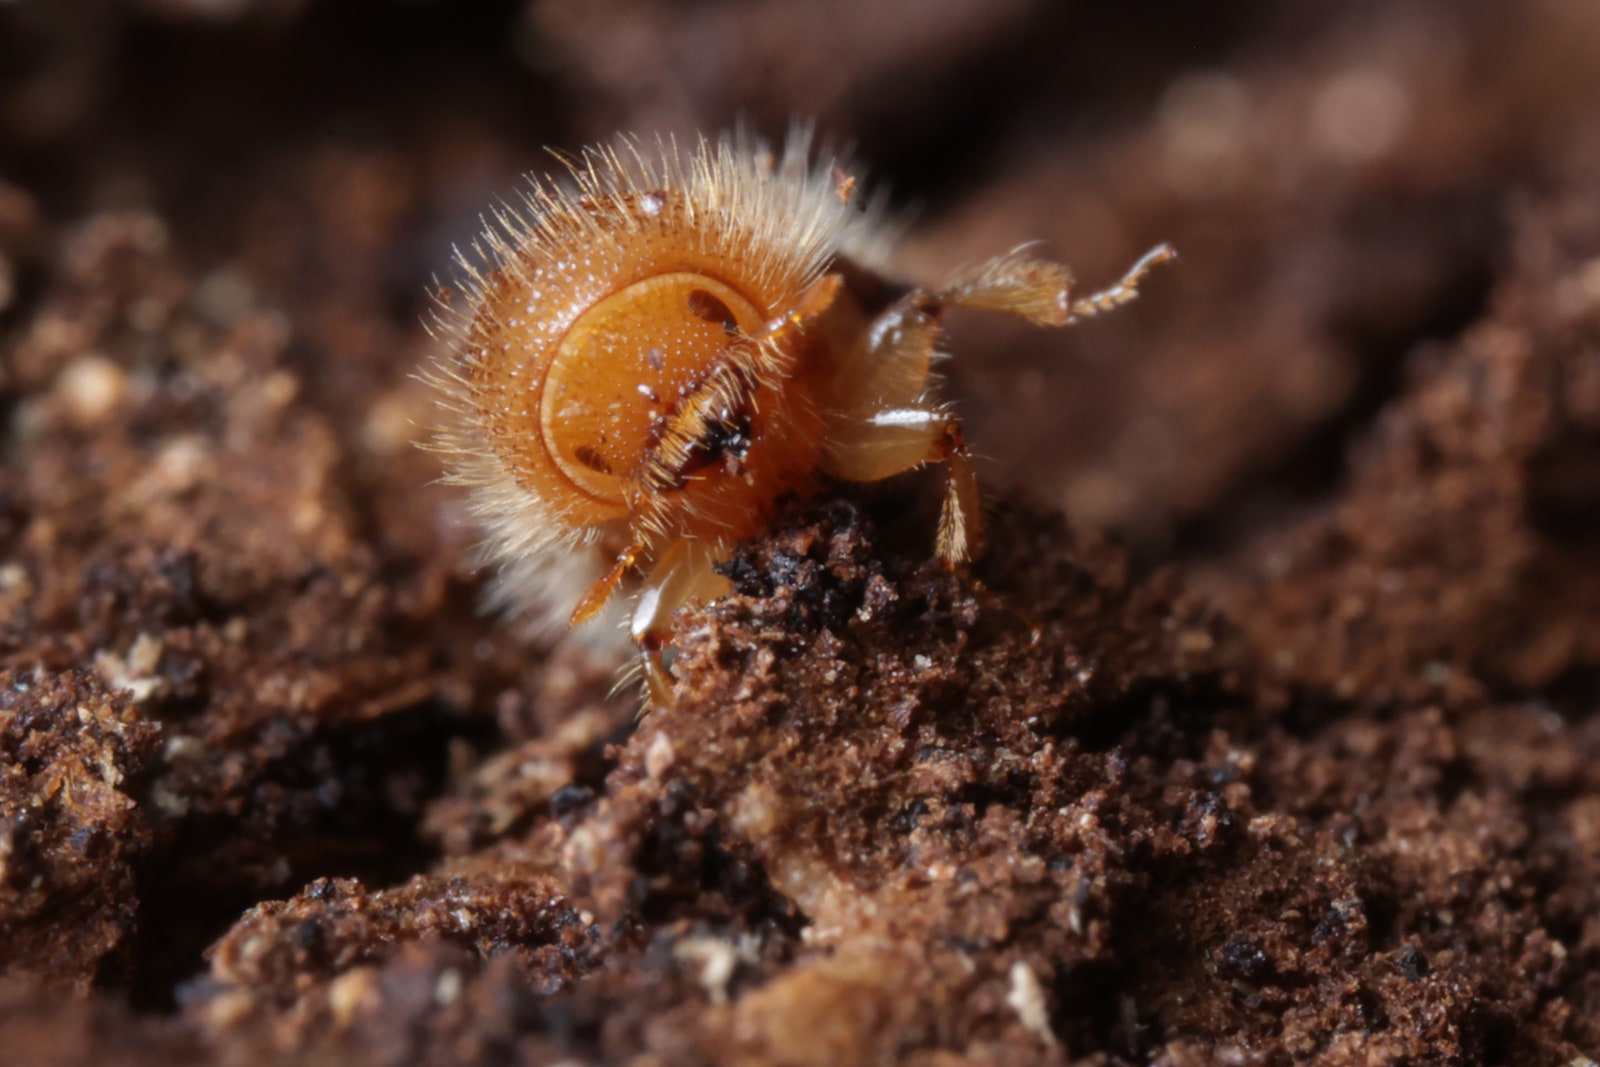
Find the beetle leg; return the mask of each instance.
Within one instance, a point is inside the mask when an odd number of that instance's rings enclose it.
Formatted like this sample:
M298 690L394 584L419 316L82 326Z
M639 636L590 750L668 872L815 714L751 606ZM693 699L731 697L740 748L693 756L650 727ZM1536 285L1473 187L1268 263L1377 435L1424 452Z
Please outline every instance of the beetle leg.
M957 273L937 295L943 303L1015 314L1039 325L1060 326L1099 314L1137 298L1139 282L1154 266L1177 258L1171 246L1163 243L1143 254L1114 285L1079 299L1071 297L1072 277L1066 266L1031 256L1026 249L1018 249Z
M838 273L830 273L822 276L799 295L792 306L781 315L767 323L763 330L749 338L753 343L764 343L805 328L814 320L826 313L833 304L843 288L843 279Z
M1030 255L1027 249L1019 249L958 272L938 291L911 289L887 305L859 329L859 341L832 370L824 386L823 407L847 419L860 419L876 412L918 403L923 397L938 344L943 314L948 307L965 307L1014 315L1039 325L1058 326L1096 315L1135 299L1140 281L1154 267L1177 257L1170 245L1162 244L1141 256L1116 284L1082 298L1072 298L1072 276L1065 266Z
M968 561L980 551L982 538L978 487L973 462L959 417L941 406L910 406L879 411L858 419L836 423L828 441L823 463L826 474L850 481L876 481L926 463L943 462L946 466L946 484L936 541L937 555L951 567Z
M946 463L946 486L936 542L938 555L948 566L967 562L978 552L981 536L977 481L960 421L947 407L926 401L928 382L939 336L944 297L924 290L905 291L866 324L853 351L836 367L822 406L825 413L823 471L846 481L877 481L930 462Z
M835 418L847 422L867 418L874 412L915 404L924 396L939 336L942 305L935 295L923 290L912 290L893 302L869 320L861 318L854 344L821 384L821 408Z
M1177 256L1170 246L1162 244L1146 253L1114 285L1083 298L1072 298L1072 277L1066 266L1032 256L1022 248L959 272L937 291L915 289L902 293L857 330L859 339L823 382L823 407L845 421L860 420L877 412L918 404L923 398L939 341L943 311L953 306L995 311L1021 317L1038 325L1059 326L1101 313L1136 298L1140 281L1152 268ZM841 313L849 302L835 301Z
M670 619L675 610L692 600L708 602L727 593L731 587L729 580L715 571L714 566L726 558L726 550L718 543L701 540L681 539L672 543L661 554L644 582L630 622L630 635L640 650L651 704L663 707L671 702L672 677L663 659L663 652L670 640Z
M950 567L966 562L980 551L982 536L977 478L959 419L944 406L927 402L927 384L940 336L941 320L946 307L961 306L1013 314L1040 325L1060 326L1100 313L1136 298L1139 283L1151 268L1176 256L1165 243L1144 254L1115 285L1077 300L1071 296L1072 278L1067 268L1019 249L960 272L936 292L917 289L902 293L868 322L848 355L830 370L823 385L825 447L823 465L826 473L849 481L876 481L928 462L946 463L946 484L937 537L937 554Z
M1029 256L1025 249L1018 249L962 270L948 281L937 295L941 303L1020 316L1037 325L1054 326L1066 324L1071 318L1071 272L1063 265Z
M612 566L579 600L569 619L568 627L574 627L592 618L602 610L615 593L626 574L635 565L642 550L639 545L633 544L620 553Z
M1083 298L1073 300L1070 306L1069 322L1096 315L1132 301L1138 294L1138 285L1146 273L1156 265L1176 260L1177 254L1170 244L1163 243L1148 251L1113 285Z
M640 653L645 685L645 704L638 710L641 717L652 708L671 708L675 702L672 673L665 664L662 647L641 647Z
M936 537L936 551L941 561L949 568L969 562L984 550L979 489L972 455L966 444L962 425L956 415L947 414L940 436L934 445L936 456L945 462L946 486Z

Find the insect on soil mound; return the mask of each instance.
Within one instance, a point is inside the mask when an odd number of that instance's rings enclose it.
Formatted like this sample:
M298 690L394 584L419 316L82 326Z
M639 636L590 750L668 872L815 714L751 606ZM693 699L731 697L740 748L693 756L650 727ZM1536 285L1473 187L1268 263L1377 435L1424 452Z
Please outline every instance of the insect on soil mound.
M1600 1055L1600 599L1596 495L1600 482L1599 24L1582 4L1350 4L1306 15L1259 4L1083 8L1030 2L935 5L908 21L894 4L358 4L131 0L95 11L22 0L0 15L0 1063L457 1064L1581 1063ZM936 468L785 501L717 566L729 593L672 618L671 699L643 717L607 655L482 614L473 516L417 439L434 418L431 388L410 376L439 354L422 293L523 171L549 169L540 146L606 143L614 131L718 131L740 113L771 139L798 113L855 140L862 173L920 207L894 266L923 283L1036 237L1091 290L1162 240L1185 256L1119 315L1063 333L952 315L942 391L964 421L987 496L987 551L964 571L934 559L943 485Z

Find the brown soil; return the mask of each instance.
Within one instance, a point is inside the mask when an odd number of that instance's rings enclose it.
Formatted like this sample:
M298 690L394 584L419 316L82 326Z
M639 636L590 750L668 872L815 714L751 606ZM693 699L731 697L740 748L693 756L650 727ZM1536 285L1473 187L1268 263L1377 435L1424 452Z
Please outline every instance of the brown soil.
M476 3L17 0L0 16L0 1064L1008 1064L1570 1063L1600 1052L1600 119L1600 16L1585 2L1116 5L1004 2ZM746 120L777 134L792 114L814 115L919 214L904 259L916 277L1038 237L1092 285L1162 238L1185 254L1131 309L1063 336L970 317L955 324L949 373L995 501L988 557L962 577L929 564L936 480L921 475L797 507L731 566L735 595L678 616L677 705L639 720L609 661L536 645L478 612L462 505L413 441L431 413L413 372L432 349L422 324L428 282L545 143L573 147L625 128L684 132Z

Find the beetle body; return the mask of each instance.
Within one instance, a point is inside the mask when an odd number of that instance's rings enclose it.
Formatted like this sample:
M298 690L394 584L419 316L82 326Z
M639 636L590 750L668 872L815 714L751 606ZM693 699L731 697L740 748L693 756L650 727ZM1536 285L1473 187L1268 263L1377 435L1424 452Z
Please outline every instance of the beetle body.
M687 156L668 143L649 151L631 140L569 160L563 184L535 181L517 209L499 211L466 270L464 299L441 319L450 352L432 373L452 414L437 439L456 480L471 486L500 602L548 624L566 614L576 624L598 613L631 572L645 573L628 629L644 653L654 696L663 698L667 681L659 656L671 611L689 599L715 597L727 586L713 568L737 542L765 528L781 499L813 492L824 480L875 481L928 462L945 462L948 482L935 548L946 564L964 564L980 546L977 485L959 421L938 396L930 374L938 349L942 314L949 306L985 307L1056 326L1129 300L1144 269L1172 254L1163 246L1146 255L1117 287L1073 301L1067 269L1016 251L966 270L931 291L893 283L885 268L890 233L880 210L852 199L853 181L831 164L811 162L807 138L794 136L781 158L742 140L703 141ZM611 567L582 569L575 551L596 545Z

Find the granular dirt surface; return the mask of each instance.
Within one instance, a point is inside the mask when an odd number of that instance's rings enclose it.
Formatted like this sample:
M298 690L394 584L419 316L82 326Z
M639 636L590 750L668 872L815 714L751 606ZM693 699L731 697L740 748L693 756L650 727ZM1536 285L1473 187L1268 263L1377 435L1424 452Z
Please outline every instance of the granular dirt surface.
M15 0L0 23L0 1064L793 1064L1584 1064L1600 1049L1600 121L1600 15L1586 2L1117 5L943 2L472 4ZM798 503L728 566L733 595L676 617L676 704L641 717L613 662L575 642L552 649L479 612L470 523L417 439L433 415L413 372L435 351L423 325L429 281L547 143L571 148L623 129L685 133L744 121L778 135L793 114L813 115L918 214L903 263L918 278L1037 237L1093 285L1163 238L1185 255L1133 308L1064 336L971 317L952 323L948 385L986 462L991 546L969 574L930 563L938 480L923 473Z

